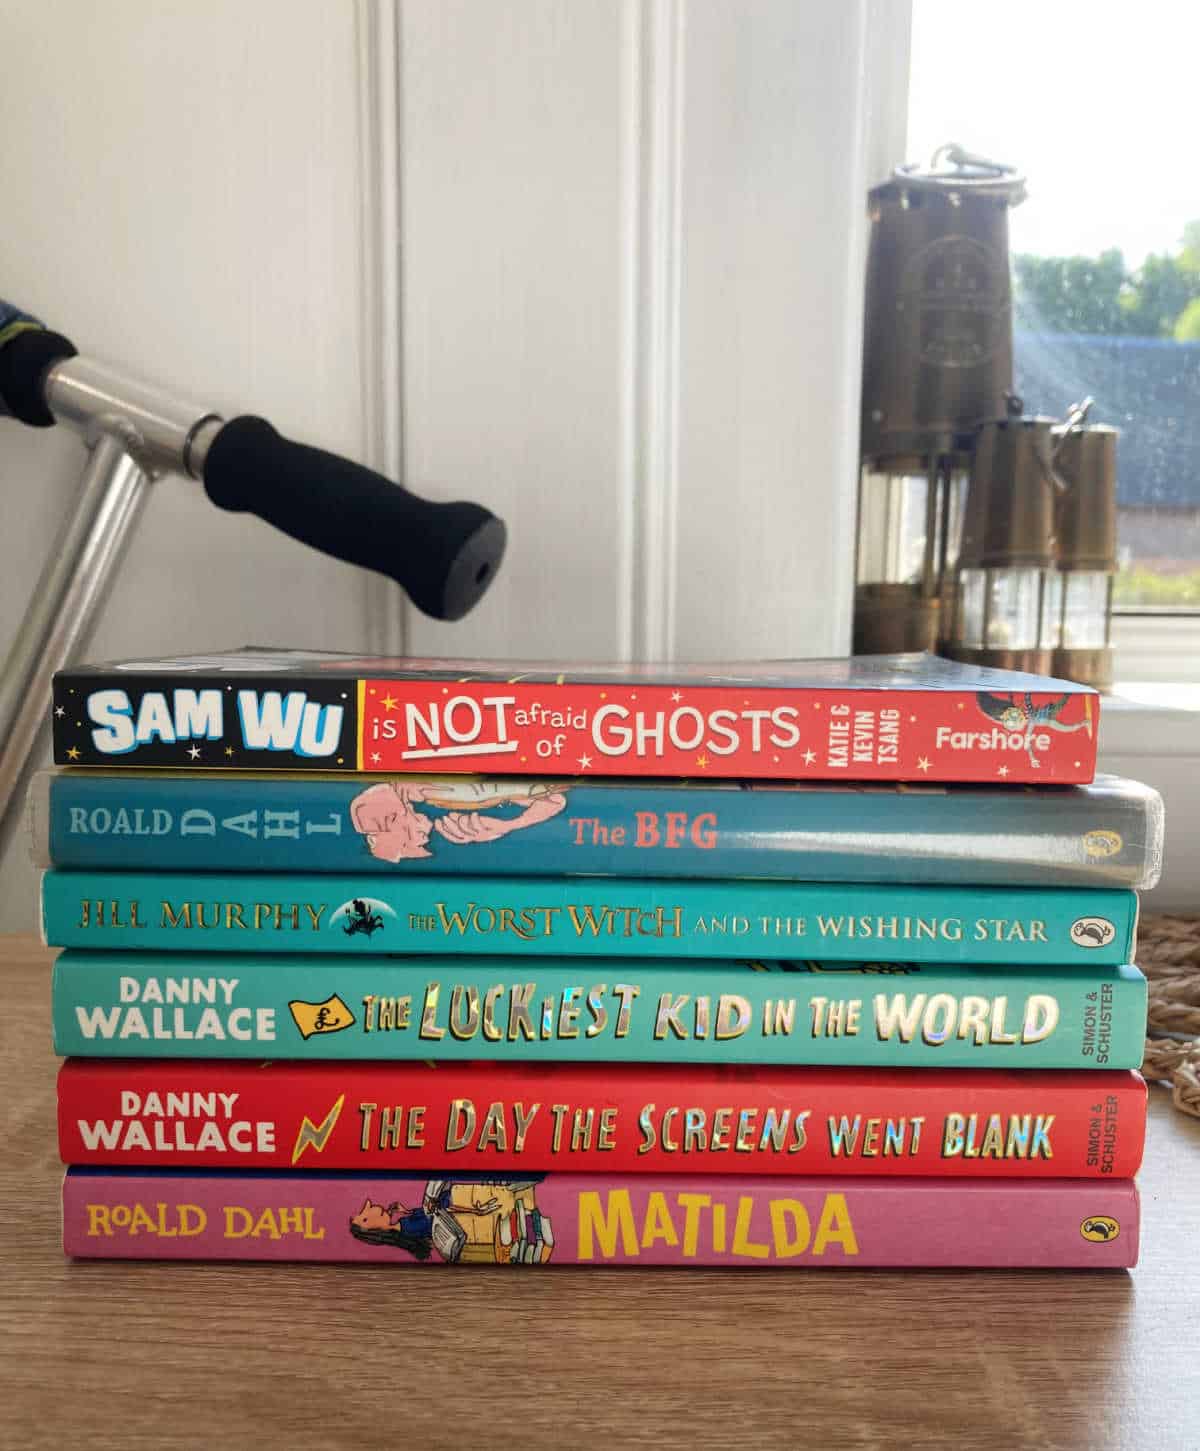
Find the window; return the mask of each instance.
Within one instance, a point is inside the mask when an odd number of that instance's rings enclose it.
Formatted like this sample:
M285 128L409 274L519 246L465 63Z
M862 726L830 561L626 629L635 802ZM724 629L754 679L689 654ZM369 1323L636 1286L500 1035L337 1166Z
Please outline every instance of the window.
M1016 388L1028 412L1063 416L1070 404L1088 395L1095 399L1089 421L1118 426L1118 573L1113 596L1119 610L1137 614L1200 612L1200 171L1192 163L1196 44L1200 39L1200 12L1171 0L1144 0L1137 6L1106 0L1083 8L1013 0L1001 10L946 0L914 0L907 155L925 162L942 142L957 141L970 150L1017 166L1027 176L1028 198L1011 213ZM1200 652L1200 618L1170 638L1185 649L1167 677L1194 672ZM1118 673L1123 674L1121 626L1117 621Z

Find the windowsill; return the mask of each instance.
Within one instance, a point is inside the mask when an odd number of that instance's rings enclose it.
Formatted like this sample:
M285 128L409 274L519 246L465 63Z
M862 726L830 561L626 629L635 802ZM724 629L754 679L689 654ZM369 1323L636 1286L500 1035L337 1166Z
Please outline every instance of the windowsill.
M1127 702L1133 705L1175 711L1200 711L1200 682L1175 682L1142 681L1117 683L1113 689L1113 696L1122 703Z
M1155 612L1113 614L1111 632L1115 670L1118 679L1137 679L1138 685L1121 685L1116 688L1123 692L1142 691L1146 685L1160 685L1168 691L1179 690L1178 682L1200 682L1200 622L1195 613L1176 610L1164 610Z
M1103 698L1100 715L1099 751L1135 755L1194 755L1200 753L1200 682L1141 681L1137 682L1118 682L1111 693Z
M1192 826L1200 817L1200 682L1119 682L1101 704L1099 736L1099 769L1144 781L1162 793L1166 809L1166 833L1163 874L1159 886L1147 895L1147 907L1159 911L1195 911L1200 909L1200 835Z

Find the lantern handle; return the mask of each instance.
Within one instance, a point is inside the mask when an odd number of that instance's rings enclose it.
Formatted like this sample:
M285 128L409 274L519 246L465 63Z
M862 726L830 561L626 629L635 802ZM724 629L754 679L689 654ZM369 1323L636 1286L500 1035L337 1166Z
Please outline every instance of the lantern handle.
M968 168L1001 176L1016 174L1016 168L1011 165L998 162L969 151L959 143L947 143L935 150L930 163L931 171L938 171L944 161L961 170Z
M1094 398L1090 394L1080 401L1071 405L1062 424L1053 431L1059 435L1051 448L1051 460L1056 459L1069 434L1083 424L1094 404Z

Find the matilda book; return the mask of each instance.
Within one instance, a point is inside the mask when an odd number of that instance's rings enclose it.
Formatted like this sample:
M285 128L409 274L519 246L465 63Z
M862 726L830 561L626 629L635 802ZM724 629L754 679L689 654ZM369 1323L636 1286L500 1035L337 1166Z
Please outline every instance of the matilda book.
M51 870L41 879L44 940L51 946L112 949L344 954L449 953L588 954L675 958L794 953L830 960L874 958L951 963L1116 965L1133 959L1137 896L1126 889L1033 888L602 878L365 877L311 874L135 873Z
M628 959L378 958L355 964L343 958L110 952L64 952L54 964L52 989L55 1051L64 1056L284 1059L497 1059L590 1062L725 1063L1128 1069L1141 1064L1146 1016L1146 982L1136 968L949 968L869 965L829 967L815 962L647 962Z
M1087 783L1094 773L1099 696L1088 687L1042 677L974 667L919 654L815 661L769 661L667 666L387 659L249 649L240 652L74 667L55 676L52 709L54 759L62 765L311 770L396 774L457 773L879 780Z
M1146 891L1158 880L1164 814L1159 793L1136 782L1103 775L1091 786L1046 788L779 783L414 775L387 779L213 772L99 772L76 770L39 773L29 794L34 856L41 866L129 870L562 876L585 875L1034 886L1120 886Z
M1142 1159L1147 1087L1136 1072L825 1068L507 1063L272 1062L68 1059L58 1078L59 1149L64 1163L153 1167L359 1169L433 1172L463 1162L490 1172L519 1173L526 1168L608 1173L821 1174L954 1177L1133 1177Z
M388 1173L173 1171L71 1168L63 1186L64 1250L71 1257L106 1258L319 1261L494 1265L599 1264L865 1267L1124 1268L1136 1263L1139 1227L1138 1191L1131 1180L944 1181L910 1178L880 1179L532 1173L514 1177L446 1171L434 1177Z

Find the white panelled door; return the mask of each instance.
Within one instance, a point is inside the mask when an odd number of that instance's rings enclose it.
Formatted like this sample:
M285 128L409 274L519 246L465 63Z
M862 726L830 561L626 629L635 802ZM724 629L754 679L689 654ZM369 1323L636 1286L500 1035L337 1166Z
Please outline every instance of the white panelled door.
M0 10L0 53L10 58L0 99L5 145L0 291L74 337L82 348L230 413L260 411L293 436L364 459L433 498L475 497L509 521L510 551L496 586L466 622L442 626L404 605L395 588L306 550L247 517L221 514L183 480L156 482L91 651L94 658L191 651L245 642L415 653L653 659L842 653L849 643L864 193L901 155L909 6L901 0L257 0L165 6L142 0L48 7L36 0L9 0ZM83 453L70 439L0 423L0 644L11 638L77 480ZM0 929L32 926L36 884L19 839L0 873Z
M467 622L450 627L409 614L406 643L412 653L631 658L834 655L849 648L865 193L902 156L909 6L880 0L621 0L403 0L396 39L399 136L397 234L389 250L400 263L402 463L412 488L470 490L510 522L510 558L488 601Z

